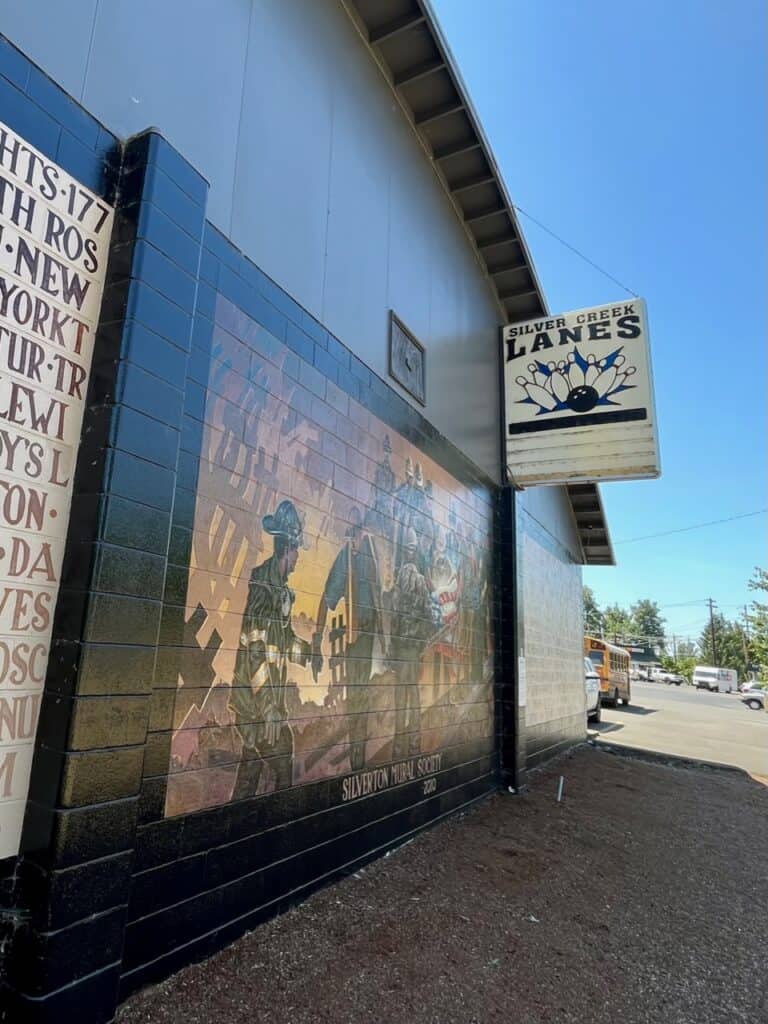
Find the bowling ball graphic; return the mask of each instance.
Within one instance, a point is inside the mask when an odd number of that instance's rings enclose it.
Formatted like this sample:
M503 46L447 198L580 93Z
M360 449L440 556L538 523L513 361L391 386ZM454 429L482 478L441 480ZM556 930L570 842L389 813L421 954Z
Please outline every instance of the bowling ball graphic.
M586 385L582 385L576 387L569 392L566 401L566 405L576 412L587 412L593 409L599 401L599 394L593 387Z

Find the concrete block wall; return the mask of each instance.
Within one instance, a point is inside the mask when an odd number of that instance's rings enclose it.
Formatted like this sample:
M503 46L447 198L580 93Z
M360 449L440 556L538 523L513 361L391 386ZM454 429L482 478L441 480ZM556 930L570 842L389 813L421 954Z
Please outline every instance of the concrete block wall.
M583 657L582 571L574 550L576 542L569 511L558 488L539 488L524 493L518 507L518 566L521 609L521 646L525 661L525 688L524 731L527 767L532 766L567 746L584 738L586 732ZM572 544L567 547L562 538Z

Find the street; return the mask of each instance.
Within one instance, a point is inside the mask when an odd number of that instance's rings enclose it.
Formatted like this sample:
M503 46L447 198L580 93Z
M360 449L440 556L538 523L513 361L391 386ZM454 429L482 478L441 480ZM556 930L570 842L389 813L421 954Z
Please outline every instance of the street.
M656 683L632 682L632 701L629 707L603 708L601 724L589 724L589 737L615 744L728 764L744 769L753 775L768 778L768 714L749 710L741 701L739 694L725 694L697 691L685 684L679 687Z

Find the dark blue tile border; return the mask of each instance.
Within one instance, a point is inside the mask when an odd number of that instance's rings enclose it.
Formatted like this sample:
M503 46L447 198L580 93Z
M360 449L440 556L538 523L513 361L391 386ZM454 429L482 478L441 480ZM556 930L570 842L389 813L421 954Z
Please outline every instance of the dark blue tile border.
M0 34L0 118L36 147L109 202L113 202L118 170L119 140L85 110L54 81L35 65L5 37Z
M22 91L26 92L32 67L31 62L5 37L0 34L0 74Z

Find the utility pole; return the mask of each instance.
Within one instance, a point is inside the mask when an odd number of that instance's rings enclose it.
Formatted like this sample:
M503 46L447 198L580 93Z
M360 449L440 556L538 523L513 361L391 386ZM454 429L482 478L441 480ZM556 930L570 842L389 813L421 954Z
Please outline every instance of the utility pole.
M745 661L745 672L749 672L749 664L750 662L748 650L749 636L749 622L747 606L745 604L744 609L744 626L742 633L743 650Z
M716 642L714 619L713 607L715 603L711 597L707 599L709 605L710 619L712 642L712 653L714 666L719 668L718 664Z
M673 654L673 659L677 662L677 647L676 636L674 635L672 636Z

